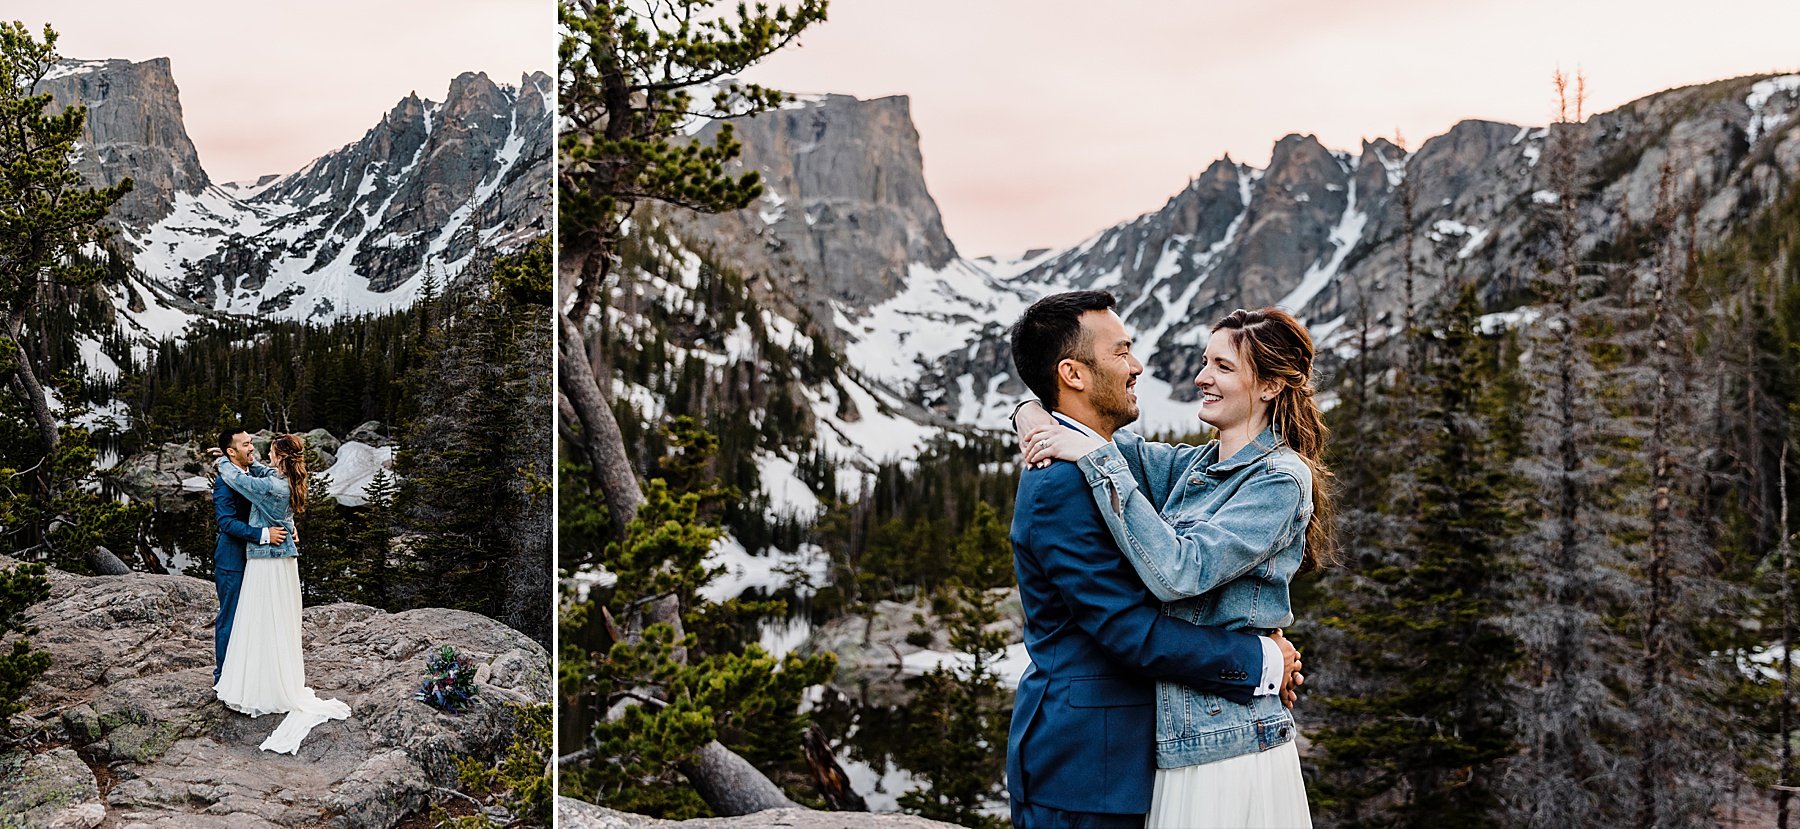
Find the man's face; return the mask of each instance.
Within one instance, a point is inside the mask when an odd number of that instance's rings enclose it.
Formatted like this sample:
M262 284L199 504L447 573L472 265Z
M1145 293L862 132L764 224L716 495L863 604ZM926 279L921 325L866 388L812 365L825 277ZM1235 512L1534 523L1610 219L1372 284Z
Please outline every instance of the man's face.
M241 467L248 467L256 461L256 452L251 436L248 432L240 431L233 436L231 444L226 450L226 454L233 462Z
M1089 401L1099 416L1108 419L1114 429L1135 421L1139 416L1135 387L1137 378L1143 371L1143 366L1131 352L1132 340L1121 319L1111 310L1087 312L1080 318L1089 353L1077 361L1085 366L1091 377L1086 392Z

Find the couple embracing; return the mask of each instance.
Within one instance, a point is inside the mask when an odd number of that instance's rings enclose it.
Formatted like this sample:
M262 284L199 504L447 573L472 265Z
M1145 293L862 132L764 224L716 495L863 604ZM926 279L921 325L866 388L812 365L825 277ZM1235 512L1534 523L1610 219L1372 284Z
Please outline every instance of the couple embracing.
M279 434L269 442L270 465L259 462L251 434L240 428L223 429L215 454L219 473L213 491L218 538L214 554L215 583L220 604L215 623L215 693L229 708L256 717L270 713L288 714L259 748L294 755L311 728L328 720L348 718L351 709L342 701L320 698L306 685L301 640L301 596L295 516L304 511L308 492L304 442L298 434Z
M1313 343L1300 323L1278 308L1234 312L1214 325L1196 383L1201 393L1200 419L1218 431L1217 439L1201 447L1152 442L1121 428L1139 417L1133 388L1143 370L1108 292L1082 291L1047 296L1029 308L1011 331L1015 368L1039 401L1022 403L1014 413L1026 458L1010 531L1032 665L1019 681L1009 740L1007 778L1014 826L1041 829L1104 827L1310 827L1290 707L1301 679L1299 654L1279 631L1293 622L1288 584L1294 575L1333 560L1327 471L1320 460L1326 428L1312 396Z

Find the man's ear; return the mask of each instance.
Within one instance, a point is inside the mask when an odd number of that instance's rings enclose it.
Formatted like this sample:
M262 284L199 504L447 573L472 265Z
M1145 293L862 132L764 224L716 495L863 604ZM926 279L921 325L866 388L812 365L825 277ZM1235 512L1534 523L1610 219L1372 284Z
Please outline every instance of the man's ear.
M1062 385L1075 391L1084 391L1087 377L1086 366L1071 358L1060 361L1057 366L1057 372L1058 378Z

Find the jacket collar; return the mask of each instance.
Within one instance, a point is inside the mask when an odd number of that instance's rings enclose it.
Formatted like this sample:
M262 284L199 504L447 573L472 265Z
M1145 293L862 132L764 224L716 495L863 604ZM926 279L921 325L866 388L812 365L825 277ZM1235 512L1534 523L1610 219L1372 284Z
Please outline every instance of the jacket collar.
M1052 412L1052 416L1066 427L1076 430L1103 443L1110 443L1107 439L1102 437L1095 431L1071 417L1058 412Z
M1209 446L1202 461L1210 461L1205 470L1207 474L1217 476L1228 475L1266 456L1283 444L1271 424L1232 456L1222 461L1211 461L1219 451L1219 444L1216 439Z

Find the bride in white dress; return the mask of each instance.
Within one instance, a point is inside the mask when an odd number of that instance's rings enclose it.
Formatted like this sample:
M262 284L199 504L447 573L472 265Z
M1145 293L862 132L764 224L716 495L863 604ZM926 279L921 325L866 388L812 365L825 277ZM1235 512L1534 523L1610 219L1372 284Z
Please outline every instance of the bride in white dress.
M255 462L248 473L226 458L218 459L219 470L227 485L251 502L250 524L259 527L283 526L288 536L281 544L247 544L244 577L225 658L215 690L219 699L231 708L254 717L272 713L287 713L286 718L260 746L263 750L293 754L313 727L328 720L348 718L352 710L342 701L320 698L306 684L301 638L301 597L294 515L304 510L307 490L303 440L296 434L278 435L270 444L271 466Z

